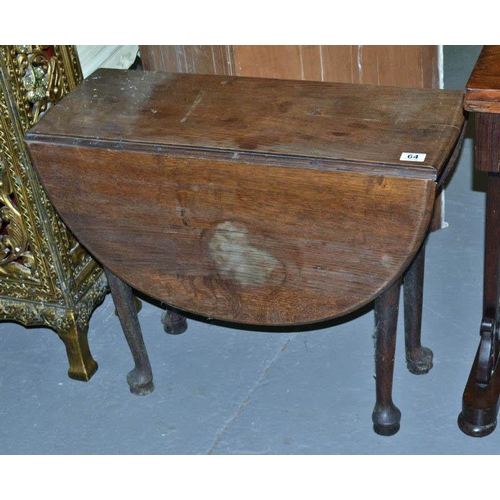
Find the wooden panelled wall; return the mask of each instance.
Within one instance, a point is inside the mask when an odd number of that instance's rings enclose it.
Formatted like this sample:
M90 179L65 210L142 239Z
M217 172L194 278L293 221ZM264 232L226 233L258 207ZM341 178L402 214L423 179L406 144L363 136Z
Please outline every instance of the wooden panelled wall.
M197 46L151 46L139 46L144 69L186 73L223 74L231 75L330 81L337 82L403 86L408 87L439 87L438 46L406 46L402 45L386 46L364 45L355 46L281 45L215 46L211 45Z

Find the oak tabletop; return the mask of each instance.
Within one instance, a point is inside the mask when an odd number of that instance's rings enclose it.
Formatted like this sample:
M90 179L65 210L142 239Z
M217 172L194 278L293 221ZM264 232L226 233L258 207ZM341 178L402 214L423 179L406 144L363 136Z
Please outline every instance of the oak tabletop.
M375 166L397 175L436 178L447 160L447 156L463 125L463 92L434 89L416 89L304 81L163 73L128 70L99 69L68 95L40 121L28 135L27 139L114 148L147 149L158 152L193 154L200 152L222 156L245 155L249 162L269 161L274 155L292 162L303 162L316 168L337 169L364 168L372 173ZM418 154L420 162L401 158L403 153Z

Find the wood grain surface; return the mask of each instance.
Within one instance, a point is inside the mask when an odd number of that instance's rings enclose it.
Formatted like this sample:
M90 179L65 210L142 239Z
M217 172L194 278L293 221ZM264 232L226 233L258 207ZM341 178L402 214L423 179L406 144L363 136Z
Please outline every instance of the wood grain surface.
M154 70L171 72L209 74L234 75L234 51L233 46L215 45L141 45L140 50L143 68L147 70Z
M145 293L178 308L211 317L244 323L275 325L309 323L346 314L373 300L402 274L421 245L429 226L438 178L463 126L462 93L305 82L100 70L50 112L25 137L43 186L63 219L92 254L121 279ZM402 151L427 152L426 162L416 166L399 160Z
M141 144L157 150L162 147L234 154L249 153L257 160L270 154L300 160L313 161L330 165L343 161L366 165L369 172L373 166L386 167L388 172L396 170L398 175L409 175L407 171L421 170L424 177L437 178L463 125L462 93L458 91L438 91L431 89L403 89L394 87L366 86L318 82L129 71L102 69L96 72L58 105L58 112L50 115L36 131L39 138L43 134L64 139L103 145L105 141L119 142L121 148ZM426 153L427 157L421 164L399 160L402 152Z
M466 110L474 112L493 113L500 113L500 46L495 46L491 45L483 47L470 77L467 83L465 95L464 106Z
M286 78L375 85L391 85L405 87L437 88L439 79L438 74L438 46L421 46L399 45L388 46L374 45L288 45L247 45L245 46L233 46L235 75L261 77Z
M308 80L407 87L439 88L439 46L433 45L249 45L141 45L140 50L143 69L172 72L261 77L270 78Z

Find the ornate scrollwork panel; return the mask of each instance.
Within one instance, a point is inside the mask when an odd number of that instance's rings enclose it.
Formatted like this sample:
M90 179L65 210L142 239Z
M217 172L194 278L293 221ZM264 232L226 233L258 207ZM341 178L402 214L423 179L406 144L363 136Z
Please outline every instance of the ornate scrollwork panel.
M42 117L45 112L81 81L81 70L75 50L72 46L55 46L25 45L21 46L0 46L1 83L0 88L0 202L1 231L0 238L0 295L23 297L43 301L54 300L62 306L66 304L68 291L74 294L74 300L81 296L91 280L100 272L96 265L61 221L46 196L31 165L28 153L24 145L23 134Z
M43 45L14 45L12 46L2 46L3 54L9 73L19 110L22 126L24 132L37 122L46 111L79 83L82 79L82 73L75 48L71 46Z
M35 261L33 255L29 249L29 242L28 235L14 196L5 160L5 153L0 158L0 270L0 276L16 278L30 282L39 283L38 270L35 265Z
M78 328L84 330L96 305L103 301L106 294L108 285L103 273L101 273L81 298L76 307L72 308L61 307L41 302L29 301L12 299L0 298L0 320L14 320L25 326L48 326L58 333L62 335L71 330L76 323Z
M33 167L24 140L24 133L83 79L75 48L71 46L27 45L19 46L1 45L0 50L0 320L15 321L25 326L48 326L57 332L65 344L70 366L68 376L80 380L88 380L98 367L89 350L87 338L88 322L92 312L108 291L107 281L101 268L80 245L63 223L44 192Z

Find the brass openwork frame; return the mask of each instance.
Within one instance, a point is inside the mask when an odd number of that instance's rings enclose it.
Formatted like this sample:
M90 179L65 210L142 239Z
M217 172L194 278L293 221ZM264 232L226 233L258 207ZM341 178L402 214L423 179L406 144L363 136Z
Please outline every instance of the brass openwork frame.
M56 331L65 344L69 361L69 377L88 381L98 367L88 348L87 336L89 319L94 309L104 298L109 288L102 269L79 244L58 216L38 181L23 139L24 133L42 117L45 113L82 80L82 73L76 50L73 46L42 45L5 46L0 46L0 320L16 321L26 326L46 326Z

